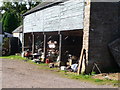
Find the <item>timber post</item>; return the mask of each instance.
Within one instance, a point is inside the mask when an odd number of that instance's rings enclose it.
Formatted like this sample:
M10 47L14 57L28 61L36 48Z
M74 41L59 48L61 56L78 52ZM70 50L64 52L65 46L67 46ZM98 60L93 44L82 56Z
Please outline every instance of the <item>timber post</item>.
M22 24L22 31L23 29L22 36L22 52L24 52L24 45L25 47L24 40L25 42L24 38L25 40L24 35L25 37L24 30L24 24L23 26L24 22L24 17L22 16L23 19Z
M60 66L62 55L62 35L59 31L59 62L60 60L59 66Z
M44 63L46 59L46 55L47 51L46 52L47 48L46 50L47 46L47 35L44 33L43 32L44 38L44 45L43 49L44 55Z
M35 48L35 37L33 31L32 33L32 54L34 54Z
M78 65L78 69L77 73L78 75L81 74L82 65L83 61L84 51L84 49L82 49L79 62Z
M22 38L22 52L24 52L24 38L25 40L24 35L25 35L23 31Z

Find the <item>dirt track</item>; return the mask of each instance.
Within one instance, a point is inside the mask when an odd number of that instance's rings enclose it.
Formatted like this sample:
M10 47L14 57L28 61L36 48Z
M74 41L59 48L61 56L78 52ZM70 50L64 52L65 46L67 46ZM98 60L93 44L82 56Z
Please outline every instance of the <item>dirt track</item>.
M2 77L3 75L2 86L4 88L113 88L112 86L100 85L96 85L85 82L80 81L76 80L69 79L58 76L60 75L55 74L50 71L46 70L46 71L42 69L43 70L39 69L38 70L38 66L28 63L22 61L14 60L3 59L2 62L3 70Z

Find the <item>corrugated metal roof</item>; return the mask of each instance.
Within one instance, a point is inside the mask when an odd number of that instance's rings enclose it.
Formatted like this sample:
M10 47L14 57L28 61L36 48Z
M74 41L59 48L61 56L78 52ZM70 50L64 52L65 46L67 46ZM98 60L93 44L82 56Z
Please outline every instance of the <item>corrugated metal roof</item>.
M18 33L23 32L23 25L20 26L13 31L12 33Z
M43 2L30 10L23 14L23 16L25 16L32 13L40 10L45 8L50 7L57 4L67 1L69 0L52 0L52 2L50 2L48 1L47 3L47 0L44 2Z

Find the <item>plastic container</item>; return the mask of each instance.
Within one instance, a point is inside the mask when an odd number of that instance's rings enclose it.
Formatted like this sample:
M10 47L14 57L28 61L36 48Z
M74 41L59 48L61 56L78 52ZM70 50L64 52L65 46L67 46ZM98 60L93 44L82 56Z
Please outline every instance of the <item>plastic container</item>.
M63 71L67 70L66 69L66 66L61 66L60 70L61 69Z

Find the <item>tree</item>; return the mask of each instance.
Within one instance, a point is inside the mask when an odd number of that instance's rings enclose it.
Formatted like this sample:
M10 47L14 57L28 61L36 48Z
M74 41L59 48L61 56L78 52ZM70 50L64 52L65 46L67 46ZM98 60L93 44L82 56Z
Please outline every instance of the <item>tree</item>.
M11 12L8 13L7 11L4 17L3 24L3 29L5 32L12 33L12 31L16 29L18 26L18 21L17 17L15 13L9 13Z
M3 30L6 32L12 33L13 30L22 24L22 14L25 13L25 12L39 4L39 2L34 3L32 2L24 3L20 2L22 3L18 2L4 2L2 7L0 7L0 10L4 10L5 12L2 16L2 20L1 18L3 25ZM26 6L28 4L30 7L28 10Z

